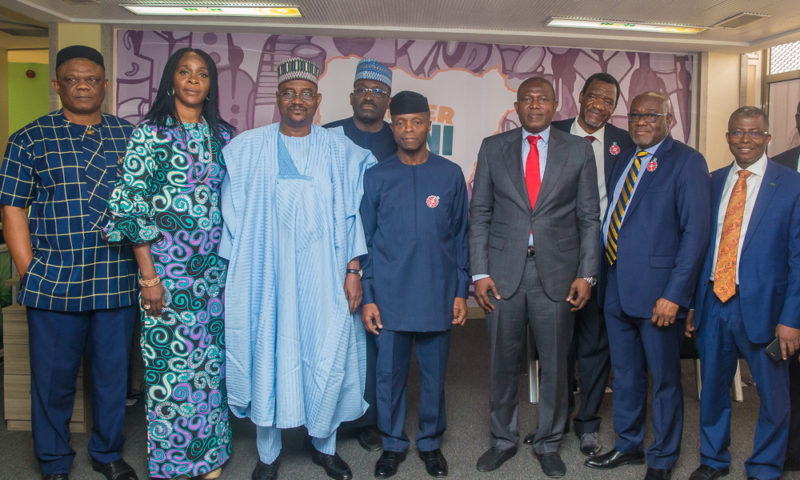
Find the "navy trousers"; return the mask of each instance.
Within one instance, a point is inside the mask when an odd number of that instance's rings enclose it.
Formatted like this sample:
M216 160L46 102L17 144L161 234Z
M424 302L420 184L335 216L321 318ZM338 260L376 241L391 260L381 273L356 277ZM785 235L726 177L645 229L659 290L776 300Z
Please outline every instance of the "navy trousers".
M616 269L611 269L608 274L604 313L610 345L611 363L614 374L613 389L613 406L614 428L618 436L614 449L624 453L642 452L646 424L648 381L648 368L652 377L652 417L654 440L647 452L647 466L658 469L671 469L678 459L683 425L683 399L681 381L680 352L686 317L663 329L653 325L650 318L631 317L622 311L618 296Z
M746 360L755 381L760 401L760 410L756 427L752 454L745 464L748 476L764 480L775 480L781 478L787 443L790 411L788 365L786 361L774 362L764 352L764 345L750 343L745 330L738 294L723 305L714 294L710 292L702 309L703 318L697 338L697 345L701 363L702 386L700 419L701 429L701 462L716 469L726 468L732 462L729 451L731 411L730 387L737 367L740 352Z
M77 376L83 355L86 355L85 375L91 384L92 416L93 425L88 449L91 457L102 464L120 459L124 441L123 432L127 384L127 369L134 321L138 311L136 306L116 309L81 312L59 312L27 308L31 372L31 411L34 451L43 474L69 473L75 453L69 446L70 435L69 424L74 404Z
M376 371L377 375L376 391L377 396L378 427L383 434L383 451L403 452L409 448L409 440L404 430L407 406L407 386L411 355L414 343L420 372L420 400L418 430L416 437L416 446L419 451L430 451L440 448L442 436L446 428L445 399L444 392L446 367L450 341L450 331L421 333L392 331L384 329L376 338L378 350Z

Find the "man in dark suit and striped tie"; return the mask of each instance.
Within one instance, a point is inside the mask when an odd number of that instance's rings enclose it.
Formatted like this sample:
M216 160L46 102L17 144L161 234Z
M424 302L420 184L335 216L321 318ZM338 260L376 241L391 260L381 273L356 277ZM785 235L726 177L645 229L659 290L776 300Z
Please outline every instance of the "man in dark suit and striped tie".
M589 459L584 463L591 468L609 469L628 464L642 464L645 460L643 445L647 407L648 369L653 376L653 396L652 403L654 440L647 452L647 472L644 480L668 480L679 453L683 419L683 405L680 369L680 350L686 314L690 305L709 238L710 210L710 184L705 158L698 152L668 135L672 117L669 98L661 92L652 91L640 94L633 100L629 115L629 131L636 147L622 153L611 176L608 210L603 225L605 266L599 292L602 299L608 333L614 382L613 389L614 425L617 436L614 448L606 453Z

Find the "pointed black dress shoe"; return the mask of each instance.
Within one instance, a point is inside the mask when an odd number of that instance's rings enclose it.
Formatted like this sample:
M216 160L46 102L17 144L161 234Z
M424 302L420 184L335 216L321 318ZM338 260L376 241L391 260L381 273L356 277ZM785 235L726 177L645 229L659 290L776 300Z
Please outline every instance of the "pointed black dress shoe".
M352 472L347 464L338 454L330 455L320 452L314 448L312 448L312 462L322 467L325 471L327 475L335 480L352 480Z
M485 472L493 471L498 468L517 453L517 447L515 446L509 449L504 450L494 447L492 447L481 455L481 456L478 460L476 467L478 471Z
M672 469L664 469L648 468L645 476L644 480L669 480L671 477Z
M729 468L727 467L720 470L714 469L713 467L706 465L702 464L690 475L689 480L714 480L725 476L729 474Z
M438 478L448 476L448 467L447 462L440 449L436 449L431 451L420 451L418 456L423 460L427 472L430 476Z
M406 459L406 451L398 452L384 450L381 456L375 466L374 474L375 478L389 478L397 473L399 464Z
M628 454L612 449L612 450L604 454L587 459L584 463L585 466L598 469L612 469L623 465L634 464L643 464L645 460L643 452Z
M535 454L540 463L543 472L547 477L554 478L558 478L563 477L566 473L566 467L560 456L556 451L551 453L539 454Z
M92 459L91 463L93 470L102 474L106 477L107 480L139 480L134 470L121 458L109 463L100 463Z
M61 474L43 474L42 476L42 480L69 480L69 478L68 474L64 473L59 473Z
M251 480L273 480L277 479L279 463L280 456L273 463L267 464L264 463L259 460L251 476Z
M784 466L783 470L786 471L800 471L800 458L790 458L792 459L787 458L784 464Z
M359 431L357 438L359 445L365 450L370 452L377 451L382 449L382 437L380 432L373 425L368 427L365 427Z

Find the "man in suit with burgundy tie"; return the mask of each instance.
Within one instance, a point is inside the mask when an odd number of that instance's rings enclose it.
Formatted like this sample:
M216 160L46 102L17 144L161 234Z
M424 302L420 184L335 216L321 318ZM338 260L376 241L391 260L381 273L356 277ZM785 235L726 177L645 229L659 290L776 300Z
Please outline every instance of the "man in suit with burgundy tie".
M527 324L531 326L541 364L541 392L538 413L538 427L532 448L547 477L565 476L566 468L558 452L567 418L567 356L571 340L574 315L590 298L599 265L599 214L596 169L590 142L549 127L557 105L552 84L544 78L534 77L523 82L518 89L515 105L522 127L484 139L479 152L470 207L470 228L469 235L471 266L477 300L487 313L491 352L491 446L476 463L479 471L493 471L516 453L519 436L517 423L519 366L525 344Z
M800 355L797 355L789 361L790 393L790 397L791 409L788 441L784 471L800 471ZM771 158L777 163L796 171L800 170L798 163L800 163L800 145L799 145ZM794 116L798 133L800 133L800 102L798 102L796 114Z
M570 392L575 391L575 363L577 363L578 383L580 394L580 403L572 421L575 434L580 438L580 450L587 456L595 456L602 448L598 434L601 418L598 414L605 392L610 372L610 360L607 334L603 317L594 287L591 299L584 308L576 313L573 337L568 362L568 376ZM620 153L634 145L628 132L608 122L616 108L620 93L619 82L609 73L595 73L587 78L578 98L580 109L577 117L552 122L552 126L563 131L589 140L592 146L597 170L601 220L608 205L607 188L611 173ZM569 393L569 412L576 408L576 395ZM525 443L531 444L536 434L532 433L525 437Z
M731 408L730 385L738 364L739 353L747 360L759 394L760 408L752 455L745 463L748 479L775 480L781 477L787 441L789 416L788 358L800 348L800 190L800 175L769 160L764 152L770 140L768 119L762 109L746 106L735 110L730 118L726 138L736 163L712 173L712 234L697 290L695 323L687 322L687 330L696 332L703 384L700 415L701 445L701 465L690 475L690 480L712 480L728 474L731 458L729 453ZM782 360L774 360L765 353L765 346L778 337Z
M609 182L609 206L603 225L605 275L598 294L602 299L609 340L614 381L613 386L614 426L617 437L614 449L584 462L590 468L607 469L644 462L643 444L647 409L648 369L652 376L652 403L654 440L647 452L647 472L644 480L668 480L679 454L683 420L683 405L680 368L680 349L686 315L693 298L699 272L708 242L710 214L710 183L705 158L698 152L668 135L672 120L670 99L661 92L651 91L635 96L628 114L630 134L637 147L622 153Z

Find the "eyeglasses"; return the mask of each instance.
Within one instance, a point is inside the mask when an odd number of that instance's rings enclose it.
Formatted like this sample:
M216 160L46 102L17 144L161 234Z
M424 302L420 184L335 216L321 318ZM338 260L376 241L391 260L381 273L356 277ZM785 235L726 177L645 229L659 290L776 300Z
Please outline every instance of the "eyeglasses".
M627 115L629 123L634 123L639 121L643 119L648 123L656 123L659 119L661 117L669 115L668 113L628 113Z
M305 103L309 103L313 102L317 95L316 93L310 90L305 90L299 93L293 90L285 90L278 93L281 100L288 102L292 101L296 98L299 97L301 101Z
M735 130L728 133L731 137L738 140L742 139L746 134L751 140L758 141L763 139L770 134L769 132L753 130L747 131Z
M360 97L365 97L368 93L375 97L384 98L389 96L389 92L383 89L379 88L359 88L354 90L354 94Z

